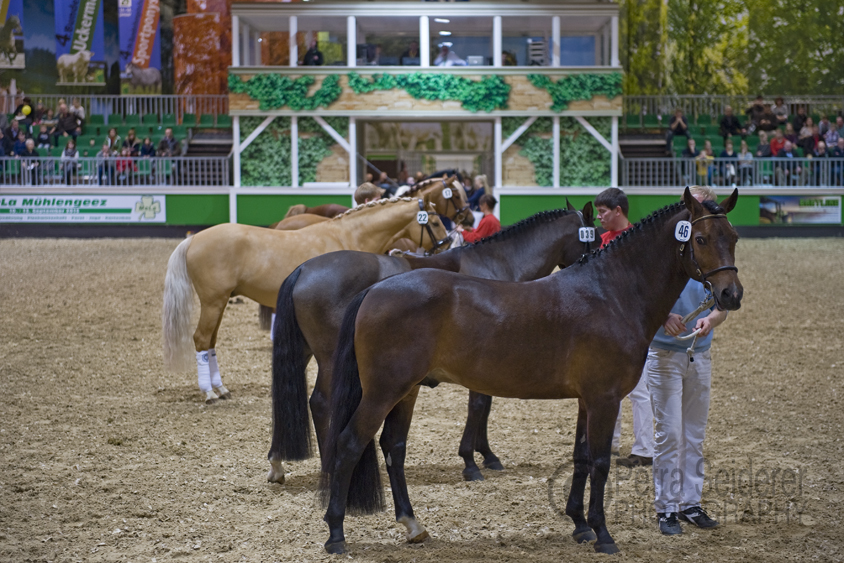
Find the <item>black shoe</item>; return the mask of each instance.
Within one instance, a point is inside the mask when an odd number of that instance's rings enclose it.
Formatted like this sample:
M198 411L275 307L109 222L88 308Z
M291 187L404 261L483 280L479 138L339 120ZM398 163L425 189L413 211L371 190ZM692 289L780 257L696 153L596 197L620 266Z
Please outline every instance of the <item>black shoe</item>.
M718 522L708 516L704 510L699 506L691 507L684 510L679 513L679 518L690 523L691 523L700 528L712 528L718 526Z
M632 454L624 458L620 458L616 460L616 464L620 466L630 468L644 466L652 466L653 462L653 457L645 457L633 454Z
M675 535L682 534L682 530L677 519L677 513L673 512L669 513L657 513L660 532L665 535Z

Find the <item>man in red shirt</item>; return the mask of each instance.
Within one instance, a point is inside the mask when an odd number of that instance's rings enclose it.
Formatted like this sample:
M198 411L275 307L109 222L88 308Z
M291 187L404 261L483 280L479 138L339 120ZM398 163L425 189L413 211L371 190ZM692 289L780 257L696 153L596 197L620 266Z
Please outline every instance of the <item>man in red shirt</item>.
M484 216L475 229L468 228L464 229L462 226L458 225L457 230L461 232L465 242L469 243L473 243L500 231L501 227L499 220L493 215L493 211L497 203L496 197L485 193L479 200L479 207Z
M632 227L627 216L629 210L629 206L627 198L623 191L617 188L610 188L600 193L594 200L601 226L607 231L601 234L602 243L601 247L605 246L618 235L624 231Z
M771 151L772 155L777 155L778 152L783 149L787 140L784 135L782 129L776 129L775 136L770 142Z

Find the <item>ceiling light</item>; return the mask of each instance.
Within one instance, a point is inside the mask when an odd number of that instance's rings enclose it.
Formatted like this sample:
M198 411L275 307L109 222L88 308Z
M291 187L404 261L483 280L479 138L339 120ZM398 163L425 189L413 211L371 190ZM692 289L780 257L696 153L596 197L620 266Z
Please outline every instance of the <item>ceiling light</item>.
M435 18L434 21L438 23L450 23L450 20L445 18Z
M448 36L452 35L452 32L448 31L439 31L439 35L442 36Z

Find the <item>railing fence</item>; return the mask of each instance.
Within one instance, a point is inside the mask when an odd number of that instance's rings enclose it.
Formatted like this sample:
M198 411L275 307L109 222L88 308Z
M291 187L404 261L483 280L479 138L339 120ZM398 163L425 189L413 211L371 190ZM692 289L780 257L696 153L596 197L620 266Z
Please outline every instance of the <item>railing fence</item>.
M677 108L682 109L685 115L691 118L701 115L709 115L715 120L724 113L724 108L731 106L736 115L743 116L745 111L755 101L755 96L674 95L665 95L661 96L623 96L623 112L625 116L662 116L662 126L667 127L669 118ZM796 114L799 107L806 107L807 115L827 113L834 122L834 116L844 111L844 95L815 95L811 96L782 96L791 116ZM776 96L766 96L763 103L773 106Z

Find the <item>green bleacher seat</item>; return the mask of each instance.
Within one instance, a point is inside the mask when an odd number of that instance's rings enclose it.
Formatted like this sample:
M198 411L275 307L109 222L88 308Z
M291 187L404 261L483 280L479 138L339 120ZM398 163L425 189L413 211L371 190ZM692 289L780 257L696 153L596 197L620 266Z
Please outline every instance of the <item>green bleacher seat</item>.
M705 126L710 125L711 125L712 121L712 118L710 114L699 114L696 120L696 124Z
M163 114L161 122L161 126L167 127L168 126L172 126L177 124L176 118L175 114L170 113L166 114Z
M111 126L122 125L123 121L121 114L109 114L106 118L106 124Z
M99 114L92 114L87 116L86 123L88 126L100 126L105 124L105 119L103 115Z
M140 125L141 121L140 120L140 116L137 114L129 114L125 116L124 123L127 125Z
M705 125L703 127L705 135L711 137L720 135L720 125Z
M141 123L145 125L153 126L159 124L159 119L157 114L145 114L142 118Z
M662 123L658 119L656 115L649 115L643 115L643 126L646 128L662 128Z
M143 175L147 175L151 174L152 170L152 161L148 159L141 159L136 162L138 173Z
M173 131L173 136L181 141L188 137L188 128L184 125L177 125L172 127ZM162 135L163 137L163 130Z
M625 116L625 126L628 128L641 128L642 124L642 116L639 114L629 114Z
M814 123L814 124L818 124L820 121L820 114L811 114L811 117Z
M183 113L182 125L186 126L191 127L195 126L197 122L197 118L196 114L192 113Z
M199 116L198 127L203 128L211 128L215 127L214 115L208 114L202 114Z
M82 128L82 135L96 135L98 132L98 126L86 123Z
M232 120L230 115L224 114L218 114L217 117L217 128L232 128Z
M61 156L64 149L64 147L54 147L48 150L50 150L50 156L55 157L59 157Z

